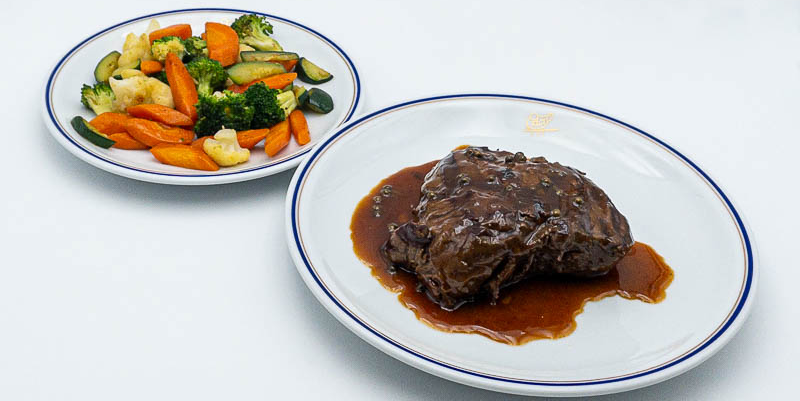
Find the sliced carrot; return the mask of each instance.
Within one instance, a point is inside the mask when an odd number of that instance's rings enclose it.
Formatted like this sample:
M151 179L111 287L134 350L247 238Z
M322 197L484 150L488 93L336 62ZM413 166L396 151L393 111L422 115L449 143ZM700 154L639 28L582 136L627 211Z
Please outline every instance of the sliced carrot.
M160 72L163 68L162 64L158 61L154 60L143 60L141 62L140 69L143 74L147 75L151 75Z
M188 145L160 144L149 150L158 161L165 164L197 170L214 171L219 170L219 166L203 151L194 147Z
M88 123L100 132L107 135L115 133L124 132L126 123L129 118L127 115L121 113L109 112L105 112L97 116Z
M302 146L310 142L310 134L307 121L304 115L301 110L295 109L290 114L288 118L290 125L292 133L297 143Z
M195 84L193 79L180 59L175 54L170 52L167 56L165 64L165 68L167 77L172 94L176 109L180 112L190 117L192 121L197 121L197 114L195 106L198 102L198 95Z
M130 118L126 124L126 131L136 140L148 146L152 147L162 143L175 144L188 144L194 139L194 132L182 128L166 126L157 122L139 118Z
M265 140L265 152L269 157L273 157L289 144L291 137L290 127L287 119L270 128Z
M235 63L239 54L239 39L238 35L230 26L212 22L205 23L206 35L206 40L208 51L208 57L218 61L224 66L228 66Z
M206 33L204 32L202 33L201 34L201 39L204 41L206 41Z
M254 147L266 137L270 130L266 128L261 129L257 129L242 131L237 132L237 140L239 144L242 148L252 149Z
M283 73L250 82L246 84L240 85L235 84L228 87L228 90L238 93L243 93L248 87L257 83L263 83L267 86L273 89L282 89L293 82L297 78L297 73Z
M260 82L263 83L269 87L275 89L282 89L293 82L297 78L297 73L285 73L283 74L279 74L264 78L250 83L245 85L245 90L250 86Z
M231 84L231 85L226 88L229 91L237 93L242 93L246 90L242 89L246 86L244 85Z
M175 126L191 126L195 123L188 116L174 109L158 104L142 104L128 107L126 111L132 117L148 119L168 125Z
M115 143L112 147L128 150L141 150L148 149L149 147L138 141L126 132L117 133L108 135L109 139L115 141Z
M278 60L272 61L281 64L285 69L288 72L292 71L293 67L294 68L298 61L299 60L296 59L292 60Z
M203 145L206 140L210 138L213 138L213 136L204 136L194 140L191 144L191 146L197 148L201 150L203 149Z
M179 37L184 40L192 36L192 30L190 24L176 24L159 29L154 31L149 34L149 40L151 44L156 40L164 37L171 36L175 36Z

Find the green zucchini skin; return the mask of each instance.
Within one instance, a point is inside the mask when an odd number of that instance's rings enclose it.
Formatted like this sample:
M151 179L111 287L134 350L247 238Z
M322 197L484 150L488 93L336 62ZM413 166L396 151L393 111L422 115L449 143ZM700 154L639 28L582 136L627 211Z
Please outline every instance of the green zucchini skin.
M244 62L235 64L227 69L228 76L234 83L239 85L244 84L263 78L273 75L284 73L287 71L285 69L281 64L261 61L254 61Z
M240 53L240 55L243 61L263 61L265 62L282 61L298 60L299 58L298 54L293 52L271 51L244 51Z
M78 133L80 135L92 143L98 146L106 149L114 145L115 141L112 140L102 135L102 134L89 124L89 122L80 116L76 116L71 121L71 125Z
M114 70L116 70L118 66L118 60L121 55L121 53L117 51L112 51L105 56L99 61L94 70L94 77L98 83L107 82L111 76Z
M302 56L295 67L299 79L304 82L312 84L319 84L330 81L334 76Z
M294 93L297 100L298 106L298 107L302 108L304 107L308 100L308 92L303 86L295 85L292 89Z
M317 88L313 88L307 91L308 98L305 104L305 108L317 113L326 114L333 110L334 106L332 98L328 93L321 89Z

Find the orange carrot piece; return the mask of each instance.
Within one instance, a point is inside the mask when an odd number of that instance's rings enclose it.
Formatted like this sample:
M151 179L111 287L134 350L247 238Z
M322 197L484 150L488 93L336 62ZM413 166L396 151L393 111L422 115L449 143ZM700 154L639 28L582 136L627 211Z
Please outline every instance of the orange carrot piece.
M301 110L295 109L290 114L288 118L290 125L292 133L297 143L302 146L310 142L310 134L307 121L304 115Z
M238 35L230 26L212 22L205 23L206 35L206 40L208 51L208 57L218 61L224 66L228 66L235 63L239 54L239 39Z
M267 136L270 130L266 128L261 129L257 129L242 131L237 132L237 140L239 144L242 148L252 149Z
M285 69L288 72L292 71L293 67L294 68L298 61L297 59L293 60L278 60L272 61L281 64Z
M130 118L126 124L126 131L136 140L148 146L152 147L162 143L173 144L188 144L194 139L194 132L182 128L166 126L157 122L139 118Z
M188 116L174 109L158 104L142 104L128 107L126 111L131 117L142 118L173 126L191 126L195 123Z
M175 54L170 52L167 56L165 64L165 68L168 82L172 93L174 102L177 110L187 116L193 121L197 121L197 114L195 106L198 102L198 95L195 84L193 79L180 59Z
M190 24L178 24L165 27L154 31L149 34L149 40L151 44L156 40L164 37L171 36L175 36L179 37L184 40L192 36L192 30Z
M237 93L244 93L245 89L242 89L248 84L242 85L232 84L226 88L229 91Z
M228 89L237 93L243 93L250 86L259 83L263 83L270 88L275 89L282 89L293 82L297 78L297 73L283 73L250 82L246 84L240 85L235 84L228 87Z
M214 171L219 170L219 166L203 151L194 147L188 145L160 144L149 150L159 162L165 164L197 170Z
M204 136L194 140L191 144L191 146L197 148L201 150L203 150L203 146L205 141L211 138L213 138L213 136Z
M143 60L141 62L140 69L143 74L147 75L151 75L160 72L163 68L162 64L158 61L154 60Z
M115 141L115 144L111 147L128 150L141 150L148 149L149 147L138 141L126 132L117 133L108 135L109 139Z
M285 73L283 74L279 74L264 78L250 83L245 85L245 90L250 86L257 83L263 83L269 87L273 89L282 89L293 82L297 78L297 73Z
M115 133L124 132L126 123L129 118L127 115L120 113L110 112L106 112L97 116L90 121L89 124L100 132L107 135Z
M284 120L271 128L265 139L265 152L269 157L273 157L289 144L291 137L289 122L288 120Z

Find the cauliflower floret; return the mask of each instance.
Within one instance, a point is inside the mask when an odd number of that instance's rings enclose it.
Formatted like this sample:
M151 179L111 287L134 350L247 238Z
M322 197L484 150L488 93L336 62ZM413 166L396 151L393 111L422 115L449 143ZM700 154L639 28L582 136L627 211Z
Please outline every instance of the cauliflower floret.
M219 166L231 166L249 161L250 154L249 150L240 147L235 130L223 128L215 134L213 138L206 139L203 145L203 149Z
M114 111L124 112L130 106L141 104L149 104L153 103L162 105L167 107L174 108L174 104L170 87L157 79L139 75L128 78L119 80L112 77L109 80L109 84L116 98L113 105Z
M147 28L145 32L149 37L149 34L156 30L160 29L160 24L156 19L152 19L149 23Z
M116 75L120 76L124 79L130 78L136 76L144 76L146 75L139 70L133 69L120 69L122 70L118 70Z
M117 62L120 69L131 68L137 65L138 60L151 60L149 38L148 34L142 34L138 36L133 33L129 33L127 36L123 45L123 51Z
M138 76L125 79L120 79L110 78L109 83L116 98L113 105L115 111L125 112L127 107L144 103L149 97L148 91L145 83L146 79Z
M152 60L150 49L149 33L150 33L160 28L160 24L154 19L149 22L146 32L138 36L133 33L129 33L126 37L123 45L123 49L122 53L117 61L119 68L112 73L112 76L117 75L124 69L130 69L136 67L140 60Z
M167 107L174 108L174 103L171 88L167 84L155 78L148 77L146 83L147 87L152 103L159 104Z

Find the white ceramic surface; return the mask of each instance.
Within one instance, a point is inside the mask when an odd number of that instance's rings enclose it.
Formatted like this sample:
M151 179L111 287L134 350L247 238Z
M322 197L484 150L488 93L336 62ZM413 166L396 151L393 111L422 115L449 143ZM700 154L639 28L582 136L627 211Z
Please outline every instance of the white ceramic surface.
M307 113L312 141L301 147L293 141L275 157L269 158L260 147L252 152L248 162L232 167L224 167L215 172L198 171L161 164L147 151L133 151L110 148L104 149L93 145L74 131L68 122L77 114L91 120L95 115L80 104L80 89L83 83L94 84L93 71L98 60L112 50L120 51L126 35L130 32L142 34L152 18L158 20L162 27L178 23L191 23L195 36L203 32L205 21L230 23L241 14L254 11L221 9L193 9L171 11L143 16L110 27L80 42L59 61L48 76L44 92L44 118L50 131L60 144L80 159L107 171L134 179L159 183L185 185L204 185L228 183L263 177L294 167L322 136L348 120L355 112L359 103L360 83L355 67L343 50L323 35L308 27L282 17L265 14L274 28L273 36L288 51L292 51L310 59L333 74L334 79L319 86L332 96L336 108L326 115ZM302 84L308 88L315 86Z
M721 348L738 330L750 309L756 281L755 258L744 224L721 190L692 162L656 138L623 123L585 109L539 99L501 95L457 95L418 100L391 107L360 118L327 136L296 171L288 192L286 214L289 249L303 279L322 304L347 327L374 346L411 365L444 378L492 390L531 395L582 395L618 392L657 383L692 368ZM463 143L526 153L578 168L605 190L630 222L635 239L653 246L675 270L675 278L663 303L651 304L614 297L587 304L574 333L563 339L534 341L522 346L507 346L477 335L441 333L421 323L370 275L369 270L354 255L348 226L355 206L381 179L405 167L421 164L441 157Z

